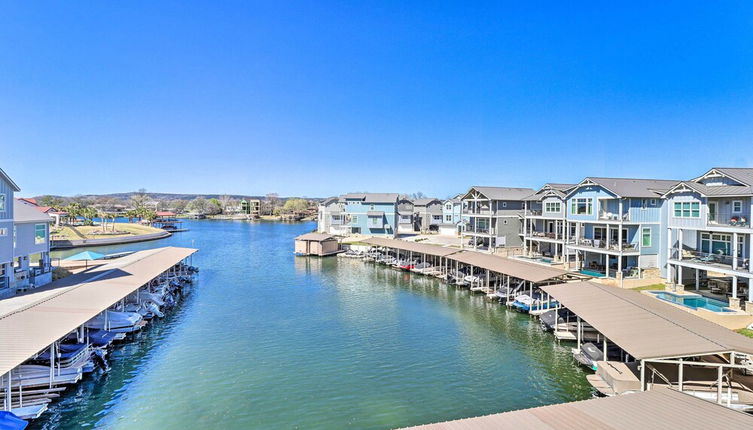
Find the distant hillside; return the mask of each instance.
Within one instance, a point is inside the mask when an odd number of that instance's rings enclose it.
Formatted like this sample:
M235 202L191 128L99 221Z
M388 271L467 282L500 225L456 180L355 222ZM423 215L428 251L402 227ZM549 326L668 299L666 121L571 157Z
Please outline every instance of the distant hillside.
M201 196L206 199L215 198L219 198L227 194L190 194L168 193L159 193L147 192L146 195L155 200L185 200L189 201ZM126 192L124 193L96 194L86 194L78 195L75 197L94 198L98 198L103 197L126 201L130 200L132 196L142 193L136 192ZM231 199L241 200L242 199L256 199L263 200L266 196L239 195L228 194ZM277 197L278 200L283 201L297 197ZM60 196L54 195L51 197L62 198L69 198L73 196ZM324 200L321 198L312 198L304 197L310 200ZM34 196L38 199L44 196Z

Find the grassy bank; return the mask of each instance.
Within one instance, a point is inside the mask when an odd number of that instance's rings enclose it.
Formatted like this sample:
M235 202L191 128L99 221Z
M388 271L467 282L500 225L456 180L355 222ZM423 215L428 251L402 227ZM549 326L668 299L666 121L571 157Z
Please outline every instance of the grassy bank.
M51 240L74 240L91 239L112 238L136 236L162 232L165 230L139 224L129 223L114 223L114 233L112 230L112 224L107 224L107 231L103 231L101 226L65 226L52 229L51 236Z

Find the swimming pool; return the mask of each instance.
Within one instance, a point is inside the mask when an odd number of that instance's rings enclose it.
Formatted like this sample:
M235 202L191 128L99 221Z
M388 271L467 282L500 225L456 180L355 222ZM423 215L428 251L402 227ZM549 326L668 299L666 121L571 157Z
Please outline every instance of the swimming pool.
M600 278L605 277L605 274L595 271L583 269L584 270L580 270L579 273L589 276L597 278Z
M550 265L554 264L554 260L553 258L545 257L535 257L521 256L517 256L516 258L536 263L546 264Z
M703 308L715 312L735 312L728 308L728 303L724 301L718 300L697 295L679 295L662 291L658 291L656 292L652 292L657 298L693 309Z

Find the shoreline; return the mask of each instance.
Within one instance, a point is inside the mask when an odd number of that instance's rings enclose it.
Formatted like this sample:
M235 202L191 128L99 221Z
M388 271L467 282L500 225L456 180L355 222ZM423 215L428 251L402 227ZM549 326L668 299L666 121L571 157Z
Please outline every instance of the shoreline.
M172 236L172 232L167 231L139 235L108 238L66 240L50 240L50 250L62 250L87 247L124 244L157 240Z

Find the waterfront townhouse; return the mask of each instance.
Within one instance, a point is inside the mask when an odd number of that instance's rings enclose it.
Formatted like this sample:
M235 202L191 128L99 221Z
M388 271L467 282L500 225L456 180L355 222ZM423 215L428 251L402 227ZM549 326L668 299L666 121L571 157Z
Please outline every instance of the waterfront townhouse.
M566 193L576 185L574 184L560 184L548 183L534 194L524 199L523 238L524 254L530 257L537 257L550 258L555 262L566 260L566 252L565 233L567 222L567 214Z
M463 206L462 216L468 216L468 222L462 234L463 243L471 246L475 249L493 250L498 247L519 247L523 243L520 235L524 205L523 200L535 192L533 189L527 188L473 186L461 198Z
M50 226L53 221L51 217L42 211L40 207L18 200L14 200L14 272L15 284L13 288L20 290L37 287L52 282L52 270L50 254L50 243L49 236Z
M328 199L319 206L319 232L340 235L362 234L394 237L397 233L398 217L398 194L390 193L351 193L335 198Z
M664 272L663 238L666 222L666 206L662 195L679 181L671 180L609 178L588 177L569 191L566 197L567 205L567 225L565 233L568 254L573 254L574 262L567 260L568 266L574 263L574 269L593 276L612 278L662 276Z
M414 205L413 201L404 196L399 198L398 203L398 233L406 233L408 234L415 233L414 214Z
M667 277L669 281L698 286L701 280L710 272L726 276L729 281L725 287L733 299L731 305L739 305L738 296L747 294L748 302L753 302L753 292L750 287L753 282L753 268L751 264L753 253L753 229L750 224L753 211L753 168L712 168L700 177L678 183L665 194L668 204L669 217L667 226L668 268Z
M14 193L21 190L4 171L0 168L0 298L5 297L14 293L11 289L11 282L15 283L13 268L14 248L13 223Z
M415 230L424 233L431 231L438 231L439 226L442 222L442 218L443 212L442 207L442 203L439 199L433 198L421 198L413 200L414 212L414 218Z
M441 235L452 236L459 236L461 233L463 228L462 211L462 203L461 199L462 195L459 195L442 202L442 222L439 226L439 232Z

